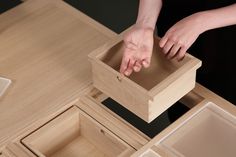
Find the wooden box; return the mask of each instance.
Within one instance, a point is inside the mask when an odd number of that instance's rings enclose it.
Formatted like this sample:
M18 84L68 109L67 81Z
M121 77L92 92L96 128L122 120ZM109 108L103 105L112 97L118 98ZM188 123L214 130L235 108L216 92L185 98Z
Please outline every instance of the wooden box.
M47 157L51 156L56 157L94 157L99 157L108 156L113 157L117 156L121 157L130 155L130 153L134 152L134 149L125 142L115 135L101 124L90 116L78 108L74 106L68 110L49 122L45 125L34 132L22 140L23 144L27 147L38 156L43 157Z
M165 156L172 157L221 157L225 156L230 157L235 157L236 151L235 147L236 145L236 114L232 114L227 111L227 106L219 106L211 102L203 102L202 104L197 106L191 110L189 112L186 116L179 120L178 125L174 124L163 132L162 134L156 137L151 141L149 146L138 152L131 157L137 157L135 156L144 157L147 153L152 153L153 157ZM140 152L144 152L140 155L136 155L141 153Z
M152 59L150 68L143 69L138 73L134 73L129 77L124 76L119 73L119 69L121 62L123 51L122 52L123 44L122 37L120 36L114 40L97 49L89 55L89 59L92 65L93 82L94 86L138 116L149 123L172 105L191 90L195 87L195 81L196 71L201 65L201 61L192 56L187 54L183 61L179 62L175 60L167 60L161 51L159 47L154 46ZM159 40L156 36L154 45L158 45Z

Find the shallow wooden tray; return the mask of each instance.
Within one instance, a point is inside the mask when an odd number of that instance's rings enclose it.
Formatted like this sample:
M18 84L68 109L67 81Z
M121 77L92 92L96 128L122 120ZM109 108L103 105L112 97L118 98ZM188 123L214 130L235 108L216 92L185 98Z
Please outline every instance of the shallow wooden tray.
M65 112L54 119L44 126L28 136L21 141L32 151L39 156L45 157L43 156L63 157L68 156L72 157L79 156L83 157L115 156L129 156L135 150L125 142L115 135L101 124L95 120L89 115L84 112L78 108L74 106Z
M211 157L209 156L220 157L225 156L230 157L234 157L236 153L235 144L236 146L236 110L235 106L223 102L212 102L206 99L192 109L185 115L178 120L160 134L154 138L146 145L137 152L132 155L132 157L143 157L150 153L151 153L153 157L160 157L158 156L167 157Z

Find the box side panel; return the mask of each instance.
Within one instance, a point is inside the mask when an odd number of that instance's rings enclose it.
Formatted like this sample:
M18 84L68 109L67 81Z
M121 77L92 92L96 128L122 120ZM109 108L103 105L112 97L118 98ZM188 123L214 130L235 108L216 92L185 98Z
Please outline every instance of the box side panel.
M193 70L183 75L173 82L166 88L161 92L156 95L153 102L150 102L149 115L149 122L150 122L158 116L165 111L170 107L176 102L193 89L195 85L196 72L197 71Z
M92 61L92 65L93 81L94 86L116 101L129 110L134 113L141 118L146 121L148 120L148 100L145 94L143 94L138 90L133 87L127 82L124 80L119 80L116 75L101 65L98 64L94 61Z

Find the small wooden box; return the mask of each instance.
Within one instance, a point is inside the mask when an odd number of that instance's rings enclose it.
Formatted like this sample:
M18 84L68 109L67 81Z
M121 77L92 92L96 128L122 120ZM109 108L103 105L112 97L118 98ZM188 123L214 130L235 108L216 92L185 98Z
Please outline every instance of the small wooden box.
M216 105L212 103L207 103L206 105L195 113L192 115L191 119L179 126L180 128L174 131L167 137L160 142L160 147L168 148L168 151L174 154L171 156L195 157L199 156L204 157L211 157L209 156L220 157L225 156L230 157L234 157L236 154L236 117L228 113L221 108Z
M150 151L154 153L153 157L165 156L172 157L221 157L225 156L230 157L235 157L236 151L235 147L236 145L236 110L233 111L230 105L219 105L208 101L204 101L192 109L184 116L174 123L160 134L153 139L146 145L136 153L131 156L134 157L144 157ZM232 111L234 114L229 113L228 110Z
M78 108L74 106L66 111L37 130L22 140L23 144L29 148L33 152L38 156L43 157L47 157L51 156L56 157L78 157L76 156L85 157L101 157L106 156L110 157L117 156L121 157L130 156L130 154L134 152L134 149L125 142L118 137L89 115Z
M196 71L201 65L201 61L192 56L187 54L183 61L179 62L175 60L167 60L161 51L159 47L154 46L152 59L150 68L143 69L138 73L134 73L129 77L124 76L119 73L119 69L123 53L122 49L123 49L122 37L118 36L115 40L97 49L89 55L89 59L92 65L93 84L97 88L135 114L144 120L150 122L153 120L177 101L195 87L195 81ZM156 36L154 45L158 45L159 40Z

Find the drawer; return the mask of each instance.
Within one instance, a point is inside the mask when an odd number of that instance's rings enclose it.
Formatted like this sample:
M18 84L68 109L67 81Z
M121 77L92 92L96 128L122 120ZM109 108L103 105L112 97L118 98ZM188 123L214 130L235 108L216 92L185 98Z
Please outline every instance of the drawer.
M191 90L195 87L195 81L196 71L201 65L201 61L189 54L188 53L181 63L176 60L167 60L158 46L154 46L152 59L150 67L146 69L142 69L139 73L133 73L131 76L127 77L119 73L119 67L121 62L123 45L122 37L118 36L117 38L97 49L89 55L89 59L92 65L92 73L94 86L135 114L147 122L150 122L158 116ZM156 36L154 45L158 45L159 40Z
M131 157L138 157L136 156L144 157L145 154L152 153L156 157L160 156L165 157L165 156L172 157L221 157L225 156L230 157L235 157L236 151L235 147L236 145L236 114L232 114L225 109L230 108L226 106L223 107L216 104L208 101L204 101L199 105L194 108L178 122L177 121L178 125L175 124L160 135L155 137L149 144L150 144Z
M22 141L22 143L38 156L45 157L53 156L54 157L79 157L77 156L85 157L114 156L130 156L135 150L129 145L118 137L97 121L95 120L89 115L74 105L73 107L69 109L37 130L26 137Z

